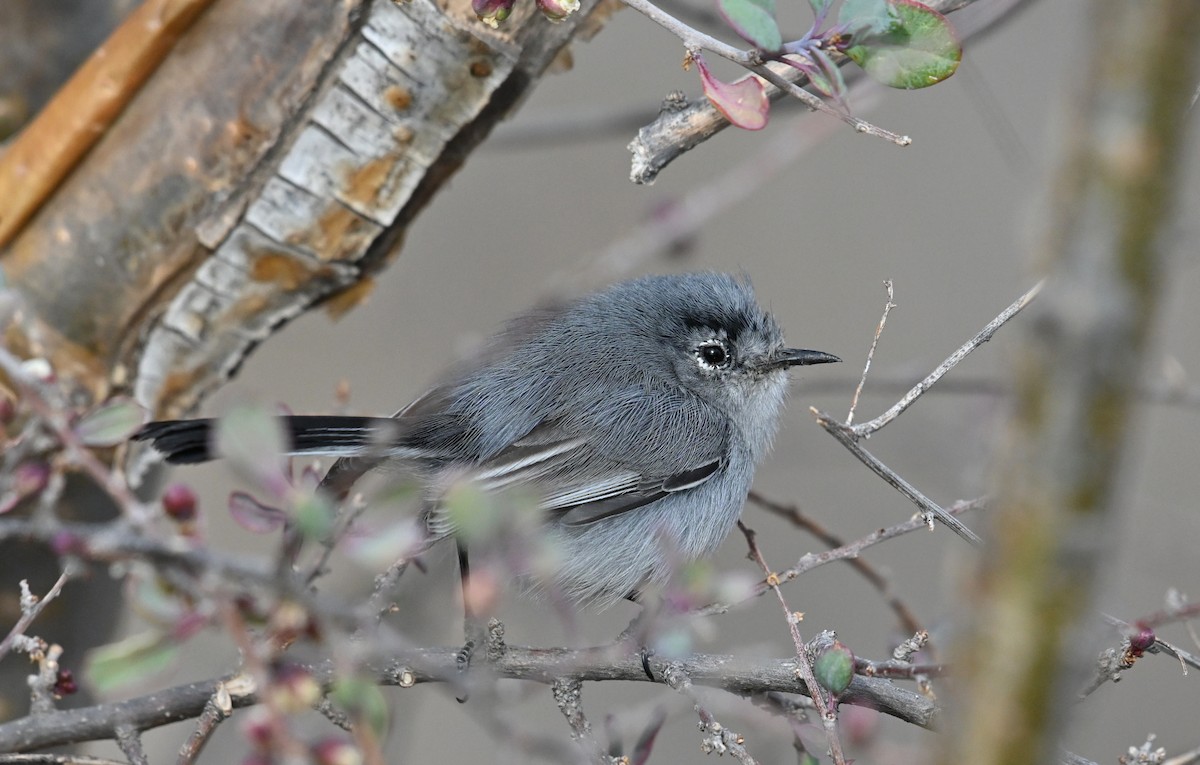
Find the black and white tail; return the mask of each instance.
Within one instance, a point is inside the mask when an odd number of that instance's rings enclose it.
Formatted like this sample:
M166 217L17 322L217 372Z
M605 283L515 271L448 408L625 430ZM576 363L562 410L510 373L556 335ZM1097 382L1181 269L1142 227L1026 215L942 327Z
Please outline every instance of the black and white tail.
M313 455L347 457L391 452L397 432L397 420L390 418L342 416L287 416L281 418L288 440L287 453L293 455ZM150 422L132 437L140 441L151 441L154 447L169 462L175 464L195 464L219 458L212 445L215 419L193 419Z

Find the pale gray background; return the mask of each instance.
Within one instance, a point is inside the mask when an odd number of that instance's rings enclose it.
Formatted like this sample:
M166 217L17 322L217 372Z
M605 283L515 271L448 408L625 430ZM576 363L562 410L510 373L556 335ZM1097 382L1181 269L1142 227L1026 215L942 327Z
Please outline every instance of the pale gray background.
M793 501L844 537L854 537L909 517L914 509L821 431L806 412L810 404L844 414L883 303L882 280L894 279L897 303L875 361L879 374L928 371L1032 283L1027 256L1039 216L1039 191L1061 145L1054 119L1081 66L1080 33L1085 5L1081 0L1043 0L995 36L968 50L961 71L947 83L919 93L887 92L867 118L915 138L905 150L842 130L704 230L689 261L647 261L644 272L701 268L748 271L794 344L838 353L848 364L807 370L800 377L773 456L760 472L756 487L773 497ZM652 189L628 184L628 133L531 152L484 146L415 225L402 252L367 304L335 324L318 312L297 321L254 354L235 382L208 404L217 413L236 401L285 402L297 411L328 411L339 379L351 381L355 410L387 414L420 392L437 370L504 318L547 294L553 277L581 270L597 252L659 204L677 198L763 147L770 137L820 121L792 110L777 112L765 134L729 131L670 167ZM1145 405L1128 474L1122 555L1111 563L1106 611L1128 618L1155 611L1170 585L1200 595L1196 411ZM593 43L574 46L575 69L547 79L504 132L511 135L569 111L600 115L639 109L651 113L670 89L698 92L695 74L681 72L682 47L633 11L622 11ZM870 441L869 448L933 498L944 503L982 493L1002 402L987 397L932 395ZM1138 664L1120 685L1104 687L1083 705L1069 745L1083 755L1107 763L1151 732L1173 753L1197 746L1199 679L1165 657L1151 657ZM493 762L504 757L477 723L439 687L394 691L396 762ZM894 622L876 593L845 567L828 566L786 587L792 607L804 610L803 635L832 628L861 655L884 659ZM869 552L928 625L946 627L953 618L956 581L970 552L945 530L908 536ZM1160 377L1169 357L1191 372L1200 365L1197 350L1197 174L1192 172L1149 378ZM658 744L657 762L700 762L694 716L669 690L644 684L586 686L585 705L598 724L605 712L664 697L675 711ZM716 620L717 635L703 650L759 651L785 657L793 649L775 600L764 598L746 610ZM427 577L411 577L408 586L431 593L424 605L406 604L415 633L440 644L459 640L455 575L442 559ZM752 508L746 515L773 566L781 569L818 544ZM514 600L502 612L513 643L555 644L561 633L543 606ZM227 671L233 659L224 639L203 639L166 681L181 682ZM956 376L1004 376L1017 322L955 371ZM231 480L223 467L177 472L203 488L213 528L229 527L222 508ZM519 725L566 733L545 689L538 687L524 705L505 709ZM859 755L859 762L918 762L917 752L903 747L929 737L890 723L883 734L898 746ZM726 714L764 763L795 761L785 741ZM585 621L589 639L603 641L623 629L635 608L623 606ZM226 762L243 750L234 718L205 759ZM755 574L737 534L722 549L718 566ZM187 734L186 725L148 735L165 760ZM267 542L230 527L223 543L238 549L266 549ZM869 384L859 419L873 416L898 396L873 395ZM845 379L837 393L806 394L803 380ZM337 585L353 596L364 586L362 573ZM1197 650L1178 625L1163 636Z

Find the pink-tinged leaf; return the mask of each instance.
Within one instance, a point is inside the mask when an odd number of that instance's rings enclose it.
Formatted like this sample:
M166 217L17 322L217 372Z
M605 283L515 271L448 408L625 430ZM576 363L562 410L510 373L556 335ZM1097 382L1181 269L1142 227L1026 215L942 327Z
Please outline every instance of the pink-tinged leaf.
M229 500L229 508L232 518L243 528L254 533L268 533L278 530L283 526L287 519L286 513L281 509L263 504L247 493L239 491L231 493Z
M649 759L657 736L667 718L666 710L661 706L657 706L635 745L634 750L630 759L632 765L644 765Z
M761 50L772 52L778 51L783 45L782 36L775 18L775 0L718 0L718 10L737 34Z
M114 446L128 440L148 419L146 410L128 397L115 397L92 409L83 415L74 427L75 432L85 445L99 447L107 447Z
M749 130L759 130L765 127L768 121L769 103L762 85L757 78L750 76L733 83L725 83L714 77L701 56L696 55L694 59L700 75L704 92L714 107L724 115L733 125Z
M847 91L841 70L825 51L820 49L814 49L812 53L813 61L817 69L821 72L820 76L824 83L823 93L834 100L846 109L845 96ZM816 84L815 80L810 76L810 80Z

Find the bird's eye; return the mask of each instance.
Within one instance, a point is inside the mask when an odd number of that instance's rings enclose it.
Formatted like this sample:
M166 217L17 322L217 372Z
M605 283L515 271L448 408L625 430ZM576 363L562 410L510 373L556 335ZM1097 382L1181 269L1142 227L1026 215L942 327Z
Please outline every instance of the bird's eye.
M722 368L728 365L730 359L729 354L724 344L718 341L714 340L703 343L697 347L696 352L697 358L703 366L714 368Z

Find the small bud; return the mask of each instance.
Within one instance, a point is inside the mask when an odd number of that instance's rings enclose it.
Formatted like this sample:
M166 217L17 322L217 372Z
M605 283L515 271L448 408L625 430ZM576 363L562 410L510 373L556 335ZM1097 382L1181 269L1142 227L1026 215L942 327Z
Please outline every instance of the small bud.
M197 497L194 491L186 484L176 483L169 486L163 494L161 500L164 512L168 517L177 522L186 523L194 520L197 513Z
M835 695L842 693L849 685L854 675L854 657L851 651L839 641L835 641L833 645L818 656L813 666L814 674L819 684Z
M307 710L320 699L322 691L320 685L314 676L304 668L290 664L282 664L276 670L274 680L270 691L278 708L286 713L295 713Z
M170 632L172 640L179 642L185 641L199 632L208 625L208 619L198 611L190 610L183 614L172 626Z
M50 546L52 550L57 556L74 555L82 554L86 552L86 539L78 535L68 531L58 531L51 537Z
M78 686L73 676L73 673L68 669L60 668L57 673L53 691L56 696L60 697L73 694L78 691Z
M363 761L362 755L352 743L341 739L329 738L317 742L312 747L313 760L319 765L361 765Z
M293 601L282 601L269 616L269 629L275 641L284 646L290 645L303 635L306 636L316 631L312 618L305 607Z
M565 19L580 8L579 0L536 0L538 8L547 19L553 22L558 22Z
M257 707L247 714L244 720L242 728L244 734L249 741L258 748L269 749L274 743L276 728L271 712L266 707Z
M515 0L472 0L472 7L480 21L495 29L510 16Z
M0 426L4 426L9 424L16 418L16 405L13 399L6 395L0 393Z
M48 485L50 477L50 466L43 462L27 462L19 465L14 471L12 479L13 490L19 495L24 497L40 493Z
M1156 637L1154 631L1147 627L1141 627L1139 632L1129 638L1129 653L1136 658L1139 658L1156 643Z

